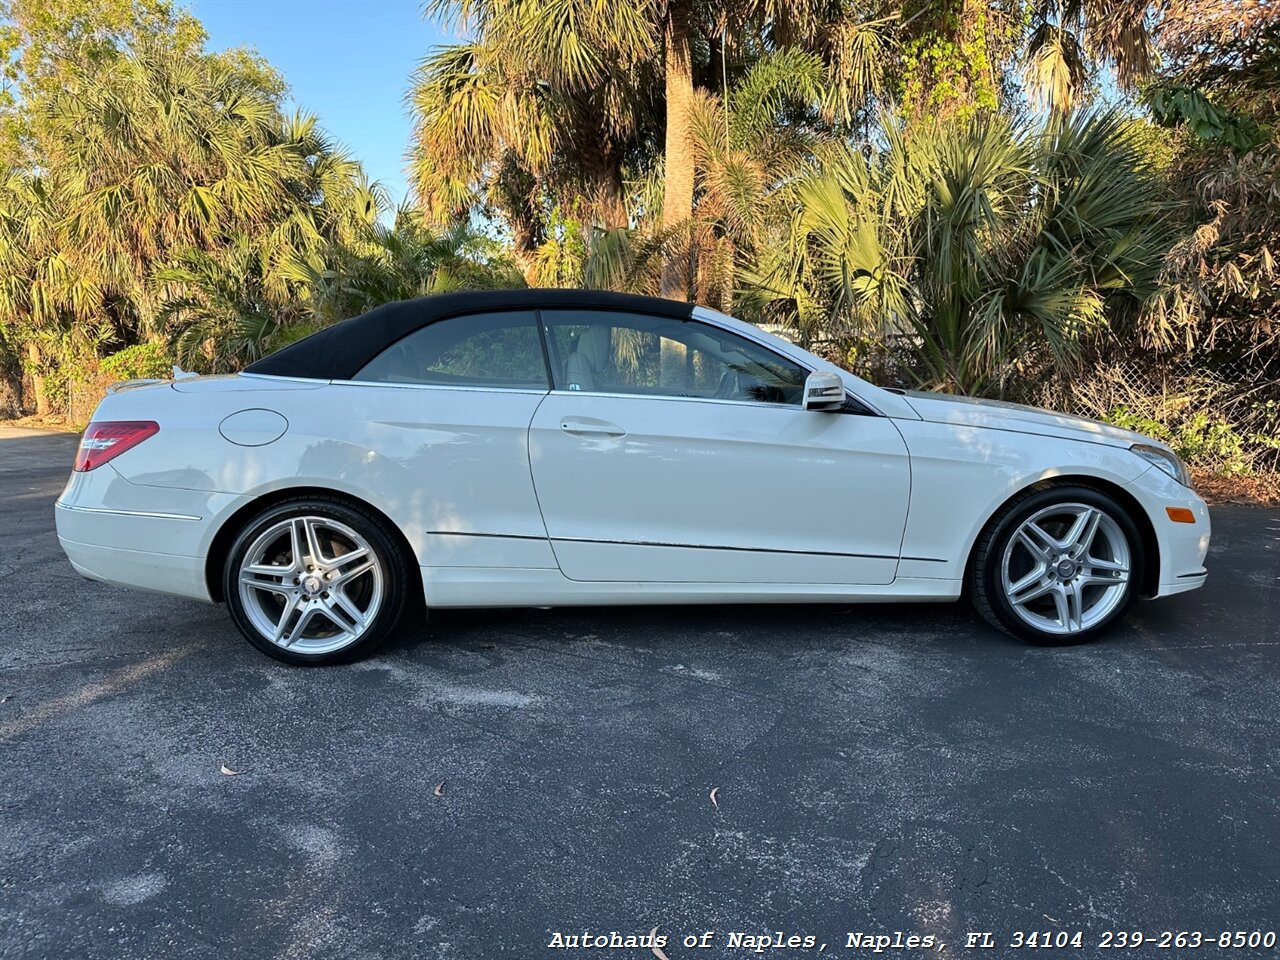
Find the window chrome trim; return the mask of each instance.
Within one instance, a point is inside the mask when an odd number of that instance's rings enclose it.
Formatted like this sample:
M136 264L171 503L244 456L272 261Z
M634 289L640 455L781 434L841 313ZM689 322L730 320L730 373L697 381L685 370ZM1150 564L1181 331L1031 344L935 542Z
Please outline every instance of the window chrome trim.
M569 396L581 398L591 397L672 402L688 402L707 403L745 407L756 409L769 409L796 412L804 412L804 408L799 404L789 404L707 397L685 396L658 394L627 393L594 391L581 391L554 389L549 394L557 396Z
M545 388L489 386L481 385L406 383L400 383L380 381L348 380L334 380L329 383L337 387L348 386L424 390L438 390L476 392L497 392L545 396L549 391Z
M550 395L558 396L589 397L598 397L616 399L631 399L676 402L690 402L720 404L755 409L766 409L796 412L808 412L799 404L774 403L762 401L738 400L710 397L682 396L662 394L627 393L594 391L578 391L555 389L550 391ZM866 412L855 410L831 411L816 411L820 413L843 415L882 417L884 416L846 389L846 400L860 404Z
M69 504L62 501L57 501L54 507L70 511L95 514L186 521L201 521L202 517L194 515L129 510L82 506Z

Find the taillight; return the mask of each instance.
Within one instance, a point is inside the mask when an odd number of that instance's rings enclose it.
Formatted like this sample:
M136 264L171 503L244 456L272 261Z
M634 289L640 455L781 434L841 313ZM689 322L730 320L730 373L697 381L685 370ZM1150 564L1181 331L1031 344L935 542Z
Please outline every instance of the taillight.
M77 472L89 471L106 463L160 431L159 425L152 421L107 421L90 423L83 436L79 446L74 467Z

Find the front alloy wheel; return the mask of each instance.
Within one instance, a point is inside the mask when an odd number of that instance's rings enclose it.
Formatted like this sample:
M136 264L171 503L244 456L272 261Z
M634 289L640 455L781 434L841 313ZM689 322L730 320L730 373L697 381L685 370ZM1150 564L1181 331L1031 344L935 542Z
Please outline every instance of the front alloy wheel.
M1124 509L1101 491L1079 487L1051 487L1032 493L1009 505L988 527L977 544L970 584L976 608L988 621L1017 636L1041 644L1071 643L1089 639L1119 617L1135 597L1143 562L1141 541L1133 522Z
M248 524L231 550L224 576L224 594L237 625L252 644L275 658L297 664L317 664L349 659L372 646L393 627L405 602L405 564L392 538L376 519L339 502L297 501L271 508Z
M1064 635L1081 632L1105 620L1126 595L1130 570L1129 545L1116 521L1101 510L1088 504L1071 503L1046 507L1022 522L1005 548L1002 563L1002 589L1014 612L1033 628L1047 633Z

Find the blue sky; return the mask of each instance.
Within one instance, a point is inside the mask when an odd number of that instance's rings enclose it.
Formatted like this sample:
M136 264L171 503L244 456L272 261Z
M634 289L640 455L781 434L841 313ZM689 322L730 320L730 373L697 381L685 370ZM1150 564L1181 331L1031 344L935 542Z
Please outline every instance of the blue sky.
M254 47L287 79L293 104L318 115L322 126L362 161L369 178L383 182L397 204L408 193L403 167L410 126L403 99L411 71L432 45L457 38L444 34L437 23L422 18L419 0L187 0L183 4L205 24L213 51L236 46Z

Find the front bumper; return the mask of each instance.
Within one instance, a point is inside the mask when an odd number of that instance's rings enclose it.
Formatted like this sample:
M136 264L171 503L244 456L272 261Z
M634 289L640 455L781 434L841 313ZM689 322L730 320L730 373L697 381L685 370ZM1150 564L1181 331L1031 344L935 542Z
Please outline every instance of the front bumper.
M1146 511L1155 531L1159 553L1159 571L1155 596L1164 597L1193 590L1203 585L1207 577L1204 561L1210 544L1211 528L1208 507L1202 498L1154 466L1125 486ZM1194 523L1176 522L1169 517L1167 507L1189 509L1194 517Z

